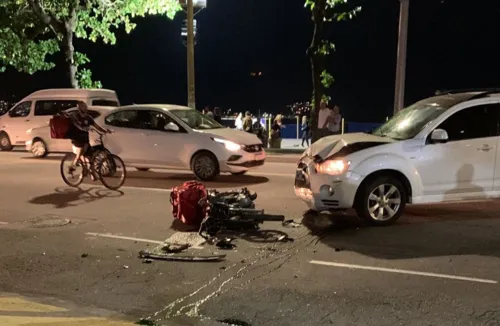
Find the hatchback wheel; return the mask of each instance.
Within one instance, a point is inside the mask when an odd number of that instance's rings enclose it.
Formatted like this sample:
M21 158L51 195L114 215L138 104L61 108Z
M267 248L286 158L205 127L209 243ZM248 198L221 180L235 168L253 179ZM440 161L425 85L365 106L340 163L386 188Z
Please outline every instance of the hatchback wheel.
M363 185L358 196L355 206L358 216L373 225L380 226L384 226L392 224L402 215L406 204L406 192L404 187L398 179L390 176L379 176Z
M1 132L3 133L0 133L0 149L3 151L11 151L13 148L9 137L5 132Z
M219 170L218 163L216 157L212 153L206 152L202 152L195 155L192 160L191 165L191 169L195 175L198 180L204 181L208 181L212 180L219 174Z
M36 158L43 158L47 156L48 154L47 147L45 143L41 140L35 140L32 144L31 151L32 155Z

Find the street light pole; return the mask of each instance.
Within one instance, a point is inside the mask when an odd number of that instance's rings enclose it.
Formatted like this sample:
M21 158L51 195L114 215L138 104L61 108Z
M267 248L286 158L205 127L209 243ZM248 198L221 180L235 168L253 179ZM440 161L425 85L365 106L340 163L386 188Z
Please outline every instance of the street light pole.
M394 109L394 114L395 114L404 107L405 86L406 72L408 28L409 10L409 0L400 0L400 16L399 27L398 46L397 55L396 78L395 90Z
M187 0L187 57L188 89L188 107L194 109L196 108L195 93L195 70L194 47L194 7L193 0Z

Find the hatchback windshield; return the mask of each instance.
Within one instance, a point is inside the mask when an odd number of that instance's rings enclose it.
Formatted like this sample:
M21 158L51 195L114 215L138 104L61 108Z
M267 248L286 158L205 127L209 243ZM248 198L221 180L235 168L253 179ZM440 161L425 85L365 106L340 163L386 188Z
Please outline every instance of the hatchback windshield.
M170 110L170 112L189 126L190 128L195 129L203 130L210 129L215 129L226 128L222 125L216 121L194 109L189 110Z
M414 137L429 123L435 119L449 108L463 100L462 98L452 97L434 97L420 101L400 111L388 121L373 131L373 134L378 136L387 137L398 140L406 140Z

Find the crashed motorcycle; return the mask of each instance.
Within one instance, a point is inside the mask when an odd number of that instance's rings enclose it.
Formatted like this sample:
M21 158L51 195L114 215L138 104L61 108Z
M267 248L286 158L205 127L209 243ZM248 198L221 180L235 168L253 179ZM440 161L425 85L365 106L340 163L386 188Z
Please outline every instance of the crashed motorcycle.
M282 222L286 219L284 215L278 215L266 214L264 210L256 209L254 201L257 197L257 193L251 193L246 187L238 191L220 192L216 190L212 190L208 191L207 197L200 201L200 205L205 205L207 208L207 213L200 226L199 234L206 239L214 237L220 232L224 230L258 230L260 224L267 221Z

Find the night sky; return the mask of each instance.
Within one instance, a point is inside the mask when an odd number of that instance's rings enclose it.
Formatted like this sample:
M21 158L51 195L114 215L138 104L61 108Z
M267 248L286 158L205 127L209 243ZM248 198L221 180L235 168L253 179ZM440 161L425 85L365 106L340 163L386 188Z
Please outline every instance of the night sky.
M305 55L312 33L310 14L303 6L303 0L208 0L208 8L197 14L198 30L196 50L197 106L213 105L241 111L258 107L264 111L285 112L285 105L297 101L305 101L311 98L311 80L309 62ZM411 0L410 13L406 97L406 105L430 95L437 89L485 87L500 86L500 3L496 1L474 0ZM398 0L369 0L361 2L364 9L353 21L331 24L330 39L336 43L337 51L330 58L330 71L337 81L329 92L334 102L339 103L344 116L353 121L381 121L392 112L393 107L399 4ZM151 17L139 20L137 29L129 35L119 32L117 45L113 46L76 41L77 48L86 52L91 59L95 78L102 81L104 87L116 90L123 103L165 103L186 104L186 49L181 42L180 32L183 14L179 13L173 21L163 17ZM36 89L65 86L64 71L57 69L50 72L29 76L10 71L0 75L0 98L14 94L21 97ZM250 78L250 71L263 71L260 79Z

